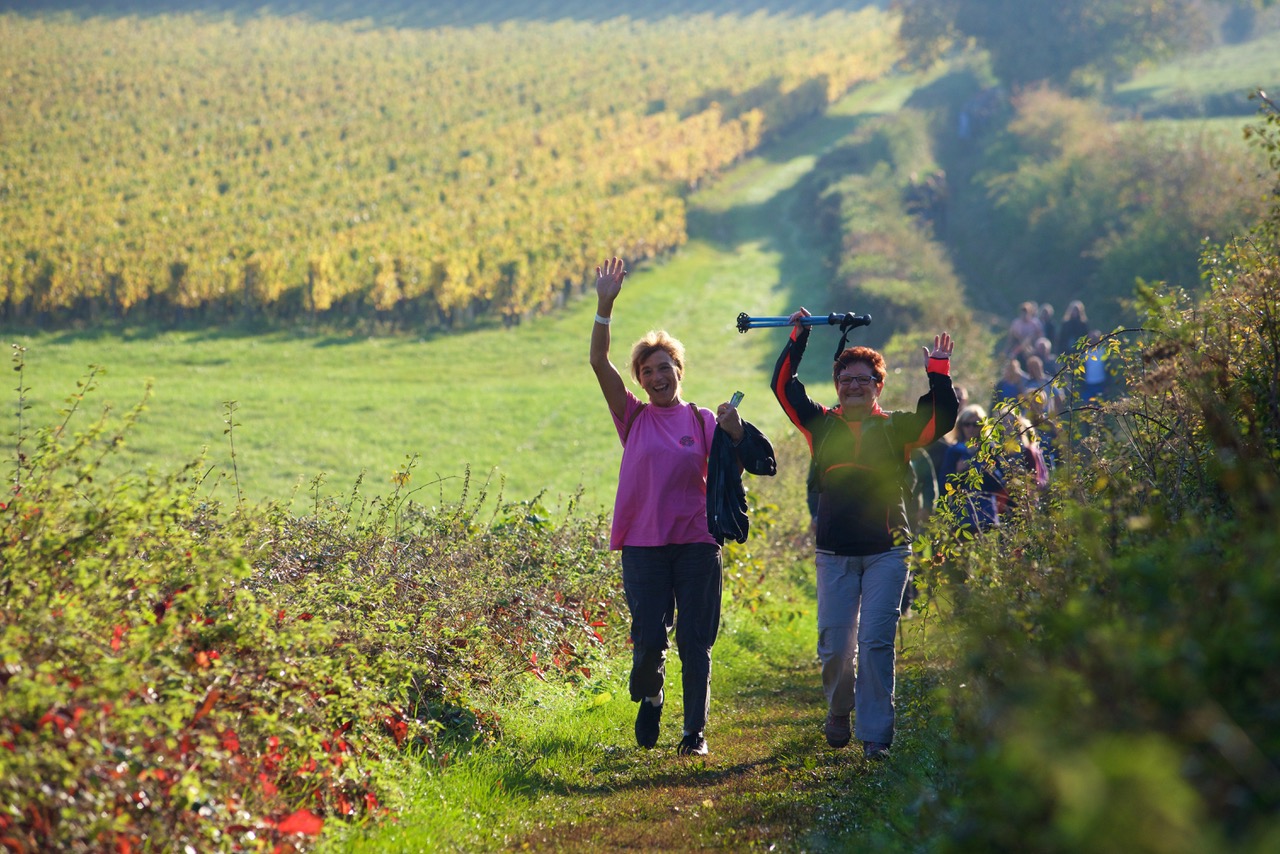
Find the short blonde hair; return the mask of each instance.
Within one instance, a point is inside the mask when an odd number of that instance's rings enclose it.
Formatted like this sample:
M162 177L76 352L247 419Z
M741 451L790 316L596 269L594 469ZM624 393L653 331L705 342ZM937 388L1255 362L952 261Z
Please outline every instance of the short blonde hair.
M660 350L664 351L670 356L676 367L678 380L682 380L684 367L685 352L683 344L663 330L651 330L639 339L632 348L630 363L631 373L638 383L640 379L639 373L641 365L656 352Z

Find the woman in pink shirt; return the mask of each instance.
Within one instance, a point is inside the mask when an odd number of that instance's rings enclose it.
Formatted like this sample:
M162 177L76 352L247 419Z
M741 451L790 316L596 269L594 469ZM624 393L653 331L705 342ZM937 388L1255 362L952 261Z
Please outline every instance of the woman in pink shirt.
M685 355L681 343L662 331L650 332L634 345L629 368L649 400L642 401L628 389L621 374L609 359L611 315L627 272L623 261L615 257L597 268L597 311L591 339L590 360L623 445L610 548L621 551L624 589L632 619L633 664L630 679L631 699L640 704L634 729L638 745L649 749L657 743L664 699L663 686L669 633L675 622L677 650L683 667L684 729L677 750L682 755L706 755L705 735L710 695L711 650L718 632L722 589L721 546L708 530L706 497L708 458L717 424L725 431L736 446L747 433L736 408L725 401L715 413L680 400Z

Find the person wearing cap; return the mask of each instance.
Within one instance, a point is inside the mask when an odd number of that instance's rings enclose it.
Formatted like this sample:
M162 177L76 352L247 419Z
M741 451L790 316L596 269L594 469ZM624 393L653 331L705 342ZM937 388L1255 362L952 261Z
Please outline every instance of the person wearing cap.
M878 405L888 372L882 354L864 345L840 350L832 374L838 405L831 409L811 399L797 373L811 330L801 321L811 313L802 307L789 317L794 329L776 364L772 379L772 390L790 421L800 430L811 450L818 494L815 526L818 617L818 649L828 710L823 731L831 747L845 747L854 735L863 743L864 756L874 759L886 758L894 736L895 637L908 570L911 535L909 507L911 485L910 458L914 449L924 447L953 428L959 404L948 372L955 343L945 331L935 337L932 348L922 347L930 390L921 397L914 412L887 412Z

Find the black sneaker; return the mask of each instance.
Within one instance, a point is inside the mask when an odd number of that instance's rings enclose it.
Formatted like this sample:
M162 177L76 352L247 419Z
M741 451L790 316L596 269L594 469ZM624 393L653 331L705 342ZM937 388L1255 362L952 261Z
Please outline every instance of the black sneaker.
M834 748L843 748L851 741L851 735L850 715L835 715L829 713L824 724L824 733L829 745Z
M635 735L638 746L648 749L654 747L659 737L660 723L662 712L662 704L654 705L646 699L642 699L639 704L635 725Z
M863 742L864 753L864 757L871 760L884 760L889 758L890 754L890 745L888 744L873 742Z
M704 756L708 754L708 747L704 735L700 732L695 734L688 734L684 735L677 748L678 755L685 756Z

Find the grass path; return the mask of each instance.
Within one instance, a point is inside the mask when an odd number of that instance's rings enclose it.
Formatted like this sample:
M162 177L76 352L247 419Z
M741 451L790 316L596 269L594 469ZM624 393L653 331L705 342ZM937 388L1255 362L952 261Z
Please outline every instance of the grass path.
M908 838L897 828L902 804L896 793L909 788L923 744L929 741L920 701L929 681L926 669L906 666L898 687L902 729L895 749L900 755L882 763L865 760L856 742L841 750L828 747L820 729L825 713L816 657L797 653L783 662L753 660L738 649L718 650L719 682L709 734L711 753L706 758L686 759L674 754L680 718L666 722L663 741L652 752L629 746L613 749L593 770L592 779L576 785L545 785L545 793L531 804L531 815L570 816L564 820L541 820L511 847L568 851L629 850L690 851L712 849L739 850L894 850ZM626 726L616 737L622 742L631 734Z
M607 663L594 689L573 691L541 685L505 711L502 743L442 771L420 773L408 786L398 821L326 839L325 851L531 850L576 852L625 851L771 850L775 851L910 850L920 830L911 814L935 784L930 778L939 743L925 702L936 676L926 659L928 624L923 617L905 621L899 648L898 735L889 761L866 761L856 743L844 749L830 749L820 731L825 712L814 645L813 615L804 595L790 603L775 603L768 613L728 612L715 651L708 757L687 758L675 754L681 722L680 667L673 649L668 666L668 698L659 745L650 751L635 746L632 731L636 706L624 694L597 693L606 685L625 685L625 661Z

